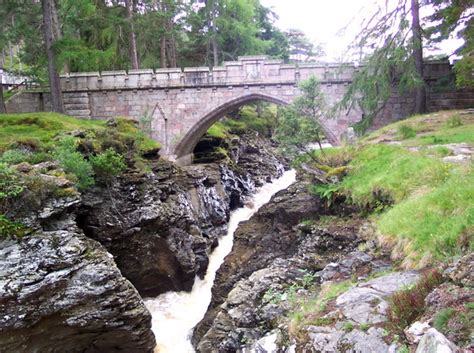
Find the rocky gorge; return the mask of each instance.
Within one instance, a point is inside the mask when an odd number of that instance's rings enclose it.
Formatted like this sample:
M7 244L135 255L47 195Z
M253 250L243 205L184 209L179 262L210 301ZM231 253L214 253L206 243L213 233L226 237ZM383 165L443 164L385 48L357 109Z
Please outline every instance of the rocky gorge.
M472 344L469 340L469 325L466 320L471 320L473 299L472 274L473 257L472 253L438 271L430 272L399 269L382 245L373 240L371 227L359 214L334 205L328 209L320 199L307 193L304 181L299 181L287 189L280 192L251 219L241 225L236 233L233 250L218 271L213 288L213 298L207 314L195 329L193 339L198 352L415 352L468 352ZM415 293L427 290L418 305L428 308L419 320L409 325L394 328L392 307L397 294L412 290L406 288L414 288ZM456 307L461 318L451 318L452 332L448 339L434 327L438 327L439 315L447 307ZM410 305L419 300L411 298Z
M260 186L281 175L288 166L286 161L275 153L275 145L258 133L245 131L239 137L224 141L204 140L200 147L200 164L180 167L159 158L154 150L145 154L147 160L141 164L127 154L125 172L111 180L99 182L85 191L79 191L56 161L12 163L12 167L28 187L6 205L15 235L0 238L0 352L153 352L156 343L152 328L149 300L164 293L188 292L205 277L213 252L226 232L231 211L251 202L249 196ZM292 185L276 194L249 219L241 223L235 231L232 249L216 273L210 305L203 319L194 329L192 343L197 352L460 352L472 350L473 286L473 258L468 246L471 228L465 227L460 238L460 254L434 266L405 267L399 254L409 247L405 241L396 246L379 236L374 217L393 206L395 200L384 189L369 189L375 202L356 203L339 189L327 194L314 191L321 178L330 188L347 170L347 151L329 158L345 162L344 166L330 164L328 169L303 168ZM73 131L67 134L77 137L80 153L98 153L97 141L87 141L90 132ZM105 143L123 152L119 144L108 139ZM111 131L120 124L111 121ZM422 148L407 153L425 153ZM441 171L446 174L446 165L440 164ZM397 146L397 155L405 152Z
M11 206L9 216L28 226L29 232L20 239L2 238L0 262L1 276L0 311L0 351L31 352L111 352L116 351L151 352L155 345L151 325L151 318L142 301L142 296L154 296L167 291L191 290L195 276L202 277L206 272L209 254L218 243L219 237L225 232L230 210L240 206L256 187L282 174L286 163L274 155L272 144L252 133L242 136L238 146L234 146L232 163L196 165L184 169L158 159L146 173L131 169L109 185L97 186L87 192L79 193L72 187L72 183L60 176L58 165L53 162L31 165L24 163L15 167L19 172L34 177L38 185L38 190L29 190Z

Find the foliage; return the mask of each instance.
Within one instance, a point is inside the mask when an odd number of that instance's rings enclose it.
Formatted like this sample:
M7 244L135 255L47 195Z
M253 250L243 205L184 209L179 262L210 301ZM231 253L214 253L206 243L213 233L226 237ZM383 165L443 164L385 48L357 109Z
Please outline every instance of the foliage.
M401 95L410 93L424 86L424 82L419 70L415 64L417 59L416 51L419 40L406 18L410 18L408 0L401 0L394 2L385 2L385 8L379 8L377 13L371 14L364 19L361 31L356 35L351 50L359 56L359 60L362 65L353 77L352 81L340 102L335 106L335 110L344 110L361 109L362 117L360 122L354 125L355 131L361 134L365 132L372 124L375 117L384 107L388 99L392 94L396 84ZM414 13L412 13L412 20L414 23Z
M124 157L110 148L95 156L91 156L89 160L92 167L97 178L101 180L106 182L110 180L124 172L126 168L126 165L124 161Z
M326 203L327 207L331 207L334 203L338 196L339 196L343 193L340 192L340 185L335 183L332 183L328 184L318 184L310 186L309 191L317 195Z
M22 224L11 220L4 215L5 214L0 214L0 237L6 237L14 239L18 239L29 233L29 229Z
M416 131L411 127L407 125L401 125L398 129L398 135L399 135L401 139L407 139L412 138L416 136Z
M436 44L450 37L464 38L463 44L456 49L454 53L463 57L455 63L456 82L459 87L474 87L474 78L472 74L474 67L474 58L471 56L474 49L474 17L472 14L472 2L468 1L432 0L428 0L427 2L434 10L428 18L430 25L425 28L425 32L431 44Z
M320 122L327 110L324 96L321 90L319 81L313 76L307 80L300 82L299 87L301 91L301 96L297 97L290 106L281 109L275 133L275 140L279 142L283 150L294 157L301 153L306 152L309 144L316 142L321 143L322 128Z
M0 210L3 212L7 210L9 200L18 196L23 192L24 186L15 170L10 167L4 163L0 163Z
M474 196L473 164L459 165L446 163L440 158L452 153L448 148L439 146L425 147L424 145L456 142L473 143L474 122L471 118L462 116L462 126L450 127L452 117L459 117L458 112L439 112L439 113L415 117L388 126L368 136L357 146L351 149L347 159L351 159L344 178L339 183L313 186L312 190L329 200L333 200L340 195L369 214L381 241L392 248L392 257L401 260L404 267L423 267L430 263L440 261L473 248L474 210L472 203ZM385 144L372 144L378 141L397 141L399 128L405 125L416 131L416 136L410 139L401 141L401 145ZM333 149L328 149L325 155L330 155ZM404 146L416 147L410 150Z
M126 1L82 0L57 0L58 16L61 31L54 46L58 66L73 71L96 71L132 68L129 51L133 44L130 38L134 34L140 66L148 68L204 65L217 64L223 60L235 60L240 55L265 54L284 59L288 58L288 43L286 35L275 27L276 15L257 0L214 0L205 2L197 0L184 2L173 0L133 0L131 17L127 15ZM2 4L1 19L0 44L8 41L21 46L20 60L38 77L45 78L47 60L43 48L43 32L38 30L42 25L41 3L37 2L5 0ZM213 44L217 45L215 49L218 62L213 64Z
M395 331L403 332L404 329L412 323L424 312L425 306L425 297L437 286L443 281L441 274L435 270L424 273L418 282L411 288L399 291L393 294L390 300L389 308L387 314L389 327Z
M28 151L16 149L9 149L11 150L7 150L1 154L0 158L0 162L12 165L28 161L32 153Z
M85 190L91 187L95 184L93 176L94 173L91 165L77 149L78 141L72 137L65 137L59 141L55 147L53 154L58 161L65 172L73 176L76 179L78 190Z
M462 126L463 124L462 119L457 115L453 115L447 120L446 124L448 128L452 128Z
M285 33L288 40L290 60L294 62L303 62L314 61L325 54L321 45L315 46L307 36L301 30L292 28Z

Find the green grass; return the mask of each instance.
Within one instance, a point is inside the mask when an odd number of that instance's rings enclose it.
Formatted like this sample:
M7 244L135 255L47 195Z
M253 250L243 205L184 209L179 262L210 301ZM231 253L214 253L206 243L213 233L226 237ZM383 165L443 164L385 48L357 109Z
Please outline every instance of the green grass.
M413 152L399 146L391 145L370 145L356 152L354 159L349 165L349 171L347 177L341 182L341 190L350 195L353 202L362 206L376 202L378 195L382 192L391 198L395 202L400 202L417 190L422 187L432 188L441 184L449 174L450 167L441 161L432 158L421 152Z
M460 111L442 111L440 112L415 116L384 127L364 137L361 141L364 144L378 141L379 140L400 141L403 146L415 146L436 144L459 143L465 142L468 143L474 143L474 114L460 115Z
M468 247L474 251L474 174L470 168L468 171L456 170L439 186L424 194L414 196L399 203L382 215L376 222L380 231L384 234L393 238L406 239L409 243L402 256L408 256L404 262L413 261L418 262L426 256L432 256L439 261L460 253L463 247ZM460 239L460 235L468 231L467 239Z
M228 128L221 122L217 122L209 128L206 134L213 138L224 139L228 137L228 132L229 134Z
M47 148L57 136L72 131L78 131L91 132L98 136L104 137L113 131L115 134L114 138L125 141L133 141L139 151L144 152L154 149L159 149L160 145L158 142L146 137L144 133L138 129L132 121L125 119L117 119L117 127L113 129L106 127L106 121L100 120L81 119L55 113L27 113L23 114L6 114L0 116L0 153L19 145L26 145L36 149Z
M16 143L21 142L29 142L39 144L50 142L57 134L69 131L91 129L104 129L105 121L99 120L93 120L79 119L55 113L26 113L24 114L6 114L0 116L0 152L7 149Z
M457 143L474 143L474 124L469 125L453 127L454 128L446 127L438 131L428 133L415 139L406 142L407 146L426 145L440 144Z
M342 181L334 185L336 192L344 194L350 202L359 206L365 211L376 226L379 239L391 247L393 258L403 260L402 265L406 267L421 267L441 261L474 249L474 166L473 162L461 165L446 163L441 158L453 153L445 147L435 145L451 143L465 143L474 145L474 115L461 115L456 111L417 116L385 127L367 136L354 149L338 148L339 152L327 151L328 155L348 155L345 160L350 160L345 176ZM398 144L384 144L385 141L398 141ZM426 148L432 144L436 147Z

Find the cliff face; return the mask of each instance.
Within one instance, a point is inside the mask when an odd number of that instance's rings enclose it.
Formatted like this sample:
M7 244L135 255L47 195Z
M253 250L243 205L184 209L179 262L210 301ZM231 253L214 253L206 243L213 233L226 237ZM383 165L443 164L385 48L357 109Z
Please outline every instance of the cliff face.
M268 204L263 206L251 219L241 224L234 235L234 244L232 250L218 271L212 290L212 301L206 315L195 329L193 340L198 352L232 352L239 351L248 342L255 340L278 325L278 320L286 314L289 308L272 304L273 298L266 301L268 293L297 284L301 290L305 274L310 275L324 267L328 262L353 249L357 242L357 222L329 229L322 228L314 229L298 228L297 225L303 221L314 219L327 212L322 201L307 192L307 185L300 181L276 194Z
M230 209L243 204L243 198L268 179L279 176L283 170L281 162L272 155L267 142L258 138L244 139L233 164L219 166L215 164L189 166L183 169L165 162L158 163L149 174L127 174L109 188L97 189L85 195L77 222L87 235L103 244L114 257L124 276L129 279L143 296L154 296L167 291L191 290L196 275L203 277L207 269L209 252L217 245L219 237L225 233Z
M182 169L164 161L154 162L147 173L130 170L108 186L98 187L82 195L75 191L71 183L62 177L57 165L49 162L33 166L25 164L16 169L25 176L37 178L37 189L25 191L12 207L8 217L27 225L31 231L21 239L1 238L0 246L0 351L29 352L151 352L155 345L150 316L139 295L152 296L171 290L190 290L196 275L203 276L207 268L209 254L225 231L230 209L241 205L245 196L257 186L283 173L283 162L274 156L271 146L256 136L242 138L242 143L233 152L233 162L219 166L215 164L192 166Z
M76 225L74 211L81 201L79 194L73 194L60 198L48 196L35 198L31 193L23 202L29 201L31 205L18 210L16 219L22 220L31 227L32 232L21 239L0 239L0 352L114 352L119 351L152 352L155 342L151 329L151 318L135 288L122 276L113 259L101 244L86 237ZM65 179L39 175L40 179L52 182L61 189L60 185L67 186Z

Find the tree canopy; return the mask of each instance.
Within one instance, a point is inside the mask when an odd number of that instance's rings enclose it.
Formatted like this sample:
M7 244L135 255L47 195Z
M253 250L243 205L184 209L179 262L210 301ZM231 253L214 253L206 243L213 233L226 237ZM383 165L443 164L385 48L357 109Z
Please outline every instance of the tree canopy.
M411 113L421 113L425 111L426 100L424 76L424 48L446 39L456 31L466 42L455 52L464 56L455 64L457 84L461 87L474 87L472 78L473 60L473 20L472 5L469 0L396 0L387 2L378 11L364 19L361 30L357 35L351 48L354 56L358 57L361 65L338 108L343 109L352 109L357 107L362 111L363 119L355 128L360 132L365 131L371 124L376 115L383 109L385 103L395 90L402 95L413 95L414 104ZM420 18L420 9L424 6L431 6L433 14L426 18Z

